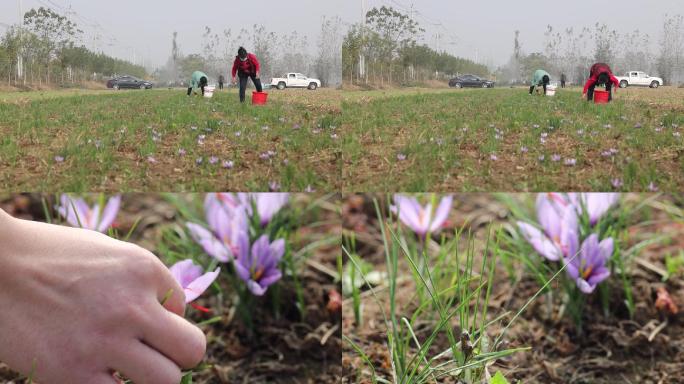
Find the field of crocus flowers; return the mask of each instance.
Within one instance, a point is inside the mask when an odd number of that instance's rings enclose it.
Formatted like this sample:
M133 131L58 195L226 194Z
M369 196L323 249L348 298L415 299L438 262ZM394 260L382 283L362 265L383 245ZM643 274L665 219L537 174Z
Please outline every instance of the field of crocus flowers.
M335 191L339 178L338 128L340 124L340 98L335 90L271 92L268 106L240 105L236 91L232 90L215 94L212 99L186 96L184 90L161 90L145 91L61 91L0 93L0 187L5 191L81 191L88 192L157 191L193 192L230 191Z
M226 194L193 194L53 195L15 195L0 197L0 208L16 217L68 226L87 228L146 248L161 259L184 290L187 304L186 318L200 327L207 337L207 354L200 366L184 374L183 383L338 383L341 376L341 297L339 291L340 238L339 197L335 195L275 194ZM0 382L31 382L16 375L0 363Z
M343 383L679 383L684 362L684 318L681 311L684 294L684 201L680 195L595 193L581 194L548 193L540 194L380 195L351 195L343 202L343 250L345 257L343 280Z
M345 134L341 142L343 189L353 191L442 191L446 192L531 191L561 190L566 191L675 191L684 183L684 142L682 136L684 124L684 89L666 87L659 89L620 89L610 105L595 105L582 100L579 88L559 90L555 97L530 96L524 88L459 90L439 89L408 89L346 92L343 104L343 122Z

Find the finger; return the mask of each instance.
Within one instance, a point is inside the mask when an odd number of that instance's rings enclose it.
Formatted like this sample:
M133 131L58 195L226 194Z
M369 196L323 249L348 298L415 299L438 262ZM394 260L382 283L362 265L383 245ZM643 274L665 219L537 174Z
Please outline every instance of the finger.
M90 378L89 377L87 382L90 384L119 384L122 382L113 376L115 375L114 374L110 372L107 373L102 373L95 376L95 377Z
M119 351L112 365L113 369L119 372L124 376L137 384L176 384L180 383L182 376L180 368L173 362L160 353L154 350L140 341L136 340L131 343L126 348Z
M166 310L160 306L156 306L148 318L149 322L144 325L143 334L143 341L148 345L166 356L182 368L187 369L193 368L201 362L204 357L206 349L206 337L200 329L179 316Z
M163 303L164 308L180 316L184 316L185 308L185 295L183 290L179 283L174 278L170 271L165 267L158 273L158 282L157 299L159 303Z

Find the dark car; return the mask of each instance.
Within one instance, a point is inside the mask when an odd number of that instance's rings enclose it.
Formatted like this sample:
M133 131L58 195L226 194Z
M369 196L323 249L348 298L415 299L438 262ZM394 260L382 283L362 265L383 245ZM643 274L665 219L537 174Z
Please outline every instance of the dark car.
M107 83L107 87L112 88L116 90L123 89L150 89L154 86L151 82L145 81L132 76L120 76L110 79Z
M486 80L474 75L466 74L467 75L462 75L452 79L449 82L449 86L459 88L467 87L486 88L493 88L495 83L492 81Z

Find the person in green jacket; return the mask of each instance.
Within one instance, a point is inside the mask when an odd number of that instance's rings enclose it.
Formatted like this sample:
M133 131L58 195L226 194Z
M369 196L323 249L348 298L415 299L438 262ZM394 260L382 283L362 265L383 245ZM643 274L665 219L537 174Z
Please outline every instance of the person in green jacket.
M546 94L546 89L550 82L550 77L549 73L543 70L539 69L534 72L534 73L530 89L529 94L532 95L535 87L543 86L544 94Z
M190 86L188 89L187 95L190 96L194 88L200 88L204 97L205 88L208 84L208 78L206 74L200 71L196 71L192 74Z

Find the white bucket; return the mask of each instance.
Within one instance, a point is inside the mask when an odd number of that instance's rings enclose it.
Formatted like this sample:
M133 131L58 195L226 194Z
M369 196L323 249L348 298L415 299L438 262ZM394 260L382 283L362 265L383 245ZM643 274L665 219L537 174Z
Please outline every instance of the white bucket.
M204 97L207 98L212 98L215 90L215 86L208 86L204 88Z
M557 87L555 86L547 86L546 93L547 96L555 96Z

